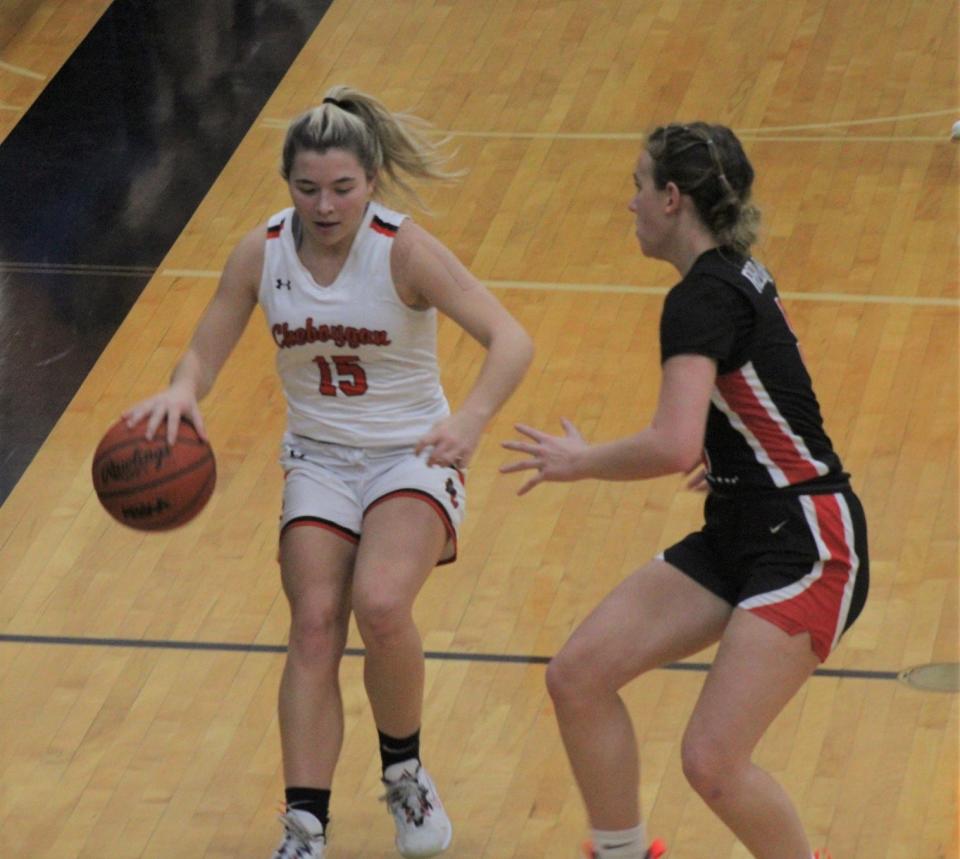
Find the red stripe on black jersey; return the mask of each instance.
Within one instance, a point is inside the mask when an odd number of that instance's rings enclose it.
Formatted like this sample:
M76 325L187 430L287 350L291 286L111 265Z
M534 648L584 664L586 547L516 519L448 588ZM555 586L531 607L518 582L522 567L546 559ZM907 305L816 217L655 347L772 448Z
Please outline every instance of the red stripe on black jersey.
M846 627L856 582L861 566L854 544L853 528L849 511L842 494L804 496L801 502L804 506L808 524L818 548L820 559L803 579L778 590L764 593L740 603L740 607L759 615L792 635L805 631L810 634L812 648L822 662L826 659Z
M396 236L399 227L384 221L376 215L374 215L369 226L377 232L392 238Z
M804 482L827 474L830 468L812 457L802 437L794 433L749 363L740 369L717 378L716 387L723 400L715 403L727 416L732 426L749 444L758 462L766 467L775 486L781 487Z
M277 224L268 226L267 233L267 239L272 239L277 238L281 235L285 222L285 218Z

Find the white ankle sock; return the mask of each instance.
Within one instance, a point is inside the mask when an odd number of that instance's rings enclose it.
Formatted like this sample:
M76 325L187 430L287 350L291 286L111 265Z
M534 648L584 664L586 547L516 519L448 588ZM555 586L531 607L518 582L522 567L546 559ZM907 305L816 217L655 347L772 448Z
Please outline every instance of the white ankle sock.
M598 859L643 859L647 848L644 823L640 824L634 828L616 831L592 830L591 834L593 846Z

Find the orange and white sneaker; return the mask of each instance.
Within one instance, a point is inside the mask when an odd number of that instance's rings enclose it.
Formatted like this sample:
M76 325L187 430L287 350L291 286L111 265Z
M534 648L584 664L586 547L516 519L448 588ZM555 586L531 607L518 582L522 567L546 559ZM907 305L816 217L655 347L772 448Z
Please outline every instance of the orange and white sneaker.
M831 859L830 853L825 849L821 850L818 850L814 852L812 859Z
M644 855L644 859L659 859L665 855L667 851L666 843L659 839L655 839L651 844ZM586 841L583 846L582 859L599 859L598 855L590 841ZM815 857L815 859L830 859L829 855L822 857Z

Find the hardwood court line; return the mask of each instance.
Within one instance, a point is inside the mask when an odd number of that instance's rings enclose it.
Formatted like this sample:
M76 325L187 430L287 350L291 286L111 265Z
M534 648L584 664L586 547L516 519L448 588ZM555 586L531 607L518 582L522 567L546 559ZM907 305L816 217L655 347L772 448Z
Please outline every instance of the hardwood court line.
M496 280L482 280L486 286L496 289L519 289L564 292L620 293L646 295L664 295L670 287L617 284L599 284ZM782 292L781 297L794 301L821 301L831 303L860 303L942 307L954 309L960 308L960 298L931 298L912 296L888 296L850 293L812 293ZM207 279L219 279L220 271L185 269L161 269L156 275L166 277L191 277Z
M957 115L960 111L960 107L924 112L855 120L840 120L822 123L762 127L749 129L742 129L742 133L761 134L770 131L774 133L812 129L843 128L843 127L860 126L948 115Z
M736 131L740 139L761 142L869 142L877 143L904 142L926 143L933 142L949 142L949 134L920 136L878 135L862 135L852 136L844 134L814 136L810 135L795 135L763 134L756 132ZM531 132L463 131L449 129L436 132L453 137L512 139L541 139L607 141L642 141L647 135L643 132L634 132L620 133Z
M82 275L90 275L116 277L135 277L140 278L152 276L157 271L153 266L125 266L74 264L64 263L37 263L0 260L0 272L13 272L43 274Z
M850 140L860 142L942 142L948 139L949 135L872 135L852 137L842 134L827 136L793 135L785 136L783 132L798 131L840 129L943 116L960 114L960 106L935 110L861 119L834 120L827 122L734 129L739 136L751 139L785 142L800 141L818 142ZM436 129L437 133L458 137L587 140L597 141L608 140L642 140L647 135L643 132L532 132L479 130L471 131L450 129L444 130ZM290 120L269 117L262 120L261 125L268 128L286 129Z
M16 75L42 81L47 79L47 75L30 70L22 67L16 66L0 60L0 69L4 70Z
M206 279L218 279L222 272L215 270L183 269L163 269L156 273L160 276L178 278L182 277Z
M646 132L538 132L440 129L431 129L436 134L452 137L498 139L581 140L598 142L609 141L642 141L646 136ZM786 135L766 134L755 131L737 131L741 139L768 142L861 142L884 143L896 142L935 143L949 142L949 134L937 135L864 135L852 136L844 134L815 136L809 135ZM289 123L285 120L268 118L260 122L263 127L274 129L286 129ZM844 127L842 122L838 127Z
M782 298L794 301L845 303L891 304L913 306L927 306L951 308L960 308L960 298L930 298L918 296L887 296L863 294L827 292L823 293L807 293L786 291L779 293ZM528 281L486 280L485 284L493 288L500 288L576 292L600 292L657 295L667 293L671 287L659 287L610 284L572 284Z
M950 143L948 132L940 135L858 135L854 136L845 134L816 136L810 135L769 135L750 132L738 132L739 137L743 140L758 142L795 142L804 141L809 142L894 143Z
M32 645L77 646L91 646L113 648L150 649L279 654L287 652L287 645L251 644L223 642L95 637L7 634L0 633L0 643L16 643ZM457 661L531 665L548 663L551 657L536 655L475 653L452 651L424 651L425 658L440 661ZM814 671L814 675L857 679L886 680L897 680L900 672L875 670L819 668ZM660 670L706 672L711 668L711 663L681 662L663 665ZM355 657L365 656L364 648L347 647L344 655Z

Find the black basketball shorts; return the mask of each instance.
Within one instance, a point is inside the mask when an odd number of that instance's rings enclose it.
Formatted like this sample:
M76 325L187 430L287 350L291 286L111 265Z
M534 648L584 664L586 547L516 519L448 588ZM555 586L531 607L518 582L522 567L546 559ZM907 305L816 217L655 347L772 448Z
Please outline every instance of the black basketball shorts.
M833 493L800 495L786 492L745 498L722 498L710 494L705 504L705 526L664 551L660 557L729 603L764 618L792 635L808 631L814 651L823 662L863 609L869 585L869 569L866 522L862 506L851 489Z

